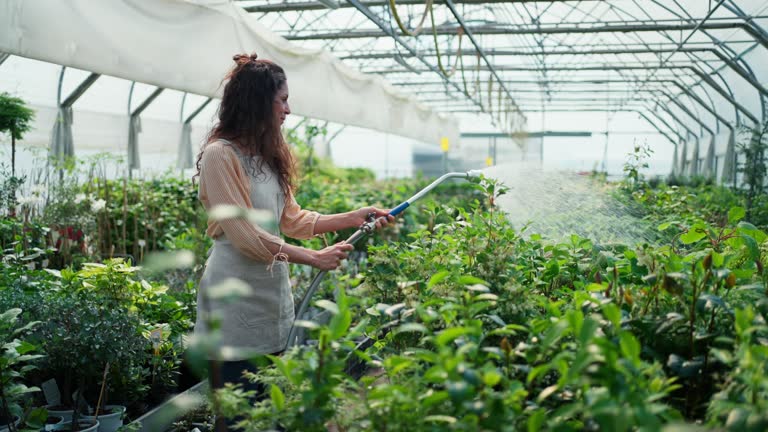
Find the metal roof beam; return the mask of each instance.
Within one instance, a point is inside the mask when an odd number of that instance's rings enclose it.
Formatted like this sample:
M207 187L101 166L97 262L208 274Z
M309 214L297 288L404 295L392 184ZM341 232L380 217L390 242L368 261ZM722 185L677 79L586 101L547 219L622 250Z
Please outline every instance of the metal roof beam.
M158 87L136 108L131 112L130 117L137 117L163 92L164 88ZM129 99L129 105L130 103L130 97Z
M353 5L364 15L381 29L385 35L392 37L392 38L409 52L417 57L424 64L428 67L428 70L440 76L442 80L454 87L457 90L482 109L484 109L481 103L472 98L468 93L463 91L460 86L447 78L434 66L425 59L417 56L417 51L406 42L393 30L388 26L374 13L369 9L359 0L346 0Z
M548 68L549 71L598 71L613 70L617 71L630 70L678 69L685 69L693 72L704 81L730 103L756 124L760 123L758 119L745 107L737 101L708 75L691 65L666 65L661 67L653 65L645 66L604 65L606 66L584 67L556 67ZM537 71L537 68L523 68L511 67L497 67L497 70L510 71ZM641 78L634 81L642 84L645 81ZM387 71L390 72L399 72L403 73L404 71Z
M749 24L739 20L739 22L715 22L691 24L628 24L583 26L585 25L575 26L576 23L569 23L571 27L560 24L556 26L525 29L514 27L503 27L488 25L472 26L467 29L476 35L528 35L549 34L610 33L659 32L698 30L723 30L742 29L768 49L768 38ZM348 39L353 38L377 38L390 36L389 29L385 27L384 32L376 30L353 30L342 32L319 33L304 35L289 35L283 36L289 40ZM441 25L434 28L438 35L457 35L458 27L454 25ZM399 32L393 32L398 36L406 36ZM350 0L359 4L359 0Z
M721 115L689 88L684 85L677 80L666 80L657 79L646 82L650 84L672 84L678 88L730 129L734 129L733 124ZM549 80L545 82L550 84L567 85L598 85L615 83L624 84L634 82L626 80L605 80L580 81L576 80ZM588 93L605 92L605 89L592 89L570 90L554 89L556 90L533 90L528 89L520 91L531 93L535 92L542 93L550 92L555 93L561 92L568 93ZM533 80L511 80L513 81L505 81L510 84L535 84L540 85L543 81ZM405 83L405 85L435 85L441 83L431 82L426 83ZM650 89L645 87L644 91L658 91L658 88ZM614 90L618 93L626 93L626 90ZM422 94L428 92L418 92Z
M249 12L258 13L279 12L309 10L320 10L327 9L327 6L318 1L296 1L294 2L286 2L249 6L245 6L244 9ZM481 5L491 3L528 3L541 2L548 3L561 2L561 0L453 0L456 4ZM390 5L388 0L366 0L361 2L365 7L382 7ZM397 5L423 5L425 0L397 0ZM345 8L354 6L344 1L338 1L338 8ZM435 3L442 3L442 0L435 0ZM600 0L588 0L591 1L602 1Z
M85 80L78 85L78 86L61 104L62 107L71 107L88 89L101 75L97 73L91 73Z
M516 106L514 97L513 96L504 84L494 67L493 63L489 61L487 57L471 31L465 23L462 17L458 12L453 4L452 0L443 0L466 34L474 46L477 52L485 62L488 68L506 94L513 106ZM525 116L521 113L523 120L525 122Z
M570 50L532 51L524 51L495 49L487 50L487 54L495 56L527 56L542 55L546 56L551 55L594 55L598 54L605 55L635 54L654 53L685 53L706 52L714 54L716 56L761 93L768 96L768 90L752 76L740 66L717 49L713 48L678 48L674 49L637 49L619 50L615 49L605 50L580 50L576 51ZM386 58L393 57L393 53L371 53L367 54L361 54L342 57L342 59L355 59ZM469 51L461 51L455 50L445 54L452 55L475 56L477 52ZM435 55L434 51L420 53L420 55Z

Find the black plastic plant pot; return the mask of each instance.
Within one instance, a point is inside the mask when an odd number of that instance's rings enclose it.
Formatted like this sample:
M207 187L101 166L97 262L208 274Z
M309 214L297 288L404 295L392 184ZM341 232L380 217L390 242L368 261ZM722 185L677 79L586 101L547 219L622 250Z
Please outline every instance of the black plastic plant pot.
M49 415L46 420L46 425L55 425L59 424L64 423L65 420L63 416L53 415Z

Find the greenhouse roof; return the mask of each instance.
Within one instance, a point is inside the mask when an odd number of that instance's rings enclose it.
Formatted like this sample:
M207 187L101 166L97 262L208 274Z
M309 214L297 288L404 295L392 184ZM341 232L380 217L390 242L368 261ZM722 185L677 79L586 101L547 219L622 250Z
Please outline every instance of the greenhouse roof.
M765 117L764 101L768 76L768 13L768 2L744 0L625 0L621 1L469 0L368 0L281 1L243 0L238 3L271 29L287 39L308 46L325 48L357 70L387 77L388 81L417 96L421 101L443 112L487 112L502 131L523 130L528 114L544 111L634 111L675 143L690 133L700 135L740 124L753 125Z
M446 137L454 144L461 133L500 133L511 137L527 152L527 140L556 129L560 136L604 136L607 149L609 136L632 135L634 140L650 139L674 149L673 167L711 152L735 165L733 132L765 123L768 88L768 0L591 0L569 1L532 0L133 0L50 2L43 0L11 0L0 5L0 65L8 53L75 69L56 105L69 107L101 75L128 80L128 114L134 119L154 101L181 100L182 123L187 124L217 93L233 52L254 51L285 66L290 76L293 111L300 115L407 137L435 146ZM467 146L460 157L477 156L477 147ZM177 90L173 97L158 94L164 89ZM698 149L709 140L711 149Z

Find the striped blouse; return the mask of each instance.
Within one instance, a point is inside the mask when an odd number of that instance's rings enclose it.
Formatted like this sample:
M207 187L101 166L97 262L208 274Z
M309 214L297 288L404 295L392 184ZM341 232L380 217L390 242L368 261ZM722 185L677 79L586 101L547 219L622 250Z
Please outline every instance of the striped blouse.
M253 208L250 198L250 181L234 149L220 141L216 141L207 145L202 157L199 187L199 199L207 211L218 205L232 205L249 209ZM242 218L235 218L216 220L209 218L206 234L215 239L223 235L244 255L258 262L269 263L273 261L273 254L264 246L267 241L281 246L284 242L281 238ZM302 210L291 193L286 199L279 226L281 232L288 236L298 239L307 239L313 237L315 225L320 216L320 213Z

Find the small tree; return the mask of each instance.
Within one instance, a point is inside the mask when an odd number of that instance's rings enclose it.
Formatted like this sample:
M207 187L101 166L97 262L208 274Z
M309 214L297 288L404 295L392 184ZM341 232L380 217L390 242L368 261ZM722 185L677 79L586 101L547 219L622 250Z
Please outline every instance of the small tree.
M12 145L11 158L12 176L15 177L15 147L17 139L22 139L23 135L31 129L31 122L34 117L34 111L27 107L26 103L20 98L14 97L7 93L0 93L0 132L5 133L10 133Z
M746 130L748 137L748 141L740 145L740 149L743 153L745 157L745 162L739 167L739 171L744 174L743 180L743 184L746 189L747 206L747 218L751 219L754 208L754 203L760 195L766 192L766 178L768 175L768 169L766 161L766 151L768 151L768 120L765 123L754 128Z

